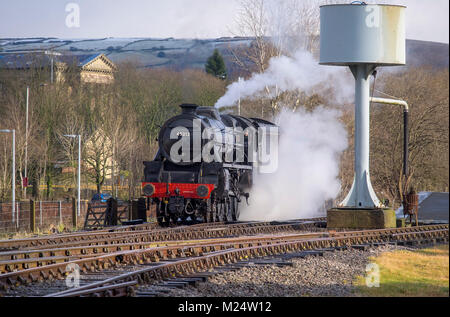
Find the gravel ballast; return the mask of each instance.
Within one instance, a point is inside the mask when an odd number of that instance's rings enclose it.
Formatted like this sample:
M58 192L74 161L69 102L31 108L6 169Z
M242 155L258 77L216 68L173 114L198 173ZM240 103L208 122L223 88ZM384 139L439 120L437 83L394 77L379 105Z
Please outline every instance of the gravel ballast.
M311 256L304 258L292 258L292 266L279 267L275 265L265 266L249 266L234 272L229 272L211 277L207 282L200 283L197 287L187 287L183 289L175 289L163 296L170 297L288 297L311 296L355 296L355 287L353 283L357 276L364 276L367 265L370 261L369 257L376 256L383 252L391 251L406 248L397 246L388 245L366 250L349 249L344 251L324 252L322 256Z

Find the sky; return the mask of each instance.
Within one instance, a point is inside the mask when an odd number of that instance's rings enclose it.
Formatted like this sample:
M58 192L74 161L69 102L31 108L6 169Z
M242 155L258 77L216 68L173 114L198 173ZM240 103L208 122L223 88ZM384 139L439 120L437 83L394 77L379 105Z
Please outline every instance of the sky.
M0 0L0 38L19 37L93 38L113 37L194 38L214 38L234 35L236 15L239 11L239 0L101 0ZM391 3L407 5L407 38L412 39L449 43L449 0L387 0ZM79 15L75 14L78 9L73 9L73 3L79 10ZM350 3L350 0L343 3Z

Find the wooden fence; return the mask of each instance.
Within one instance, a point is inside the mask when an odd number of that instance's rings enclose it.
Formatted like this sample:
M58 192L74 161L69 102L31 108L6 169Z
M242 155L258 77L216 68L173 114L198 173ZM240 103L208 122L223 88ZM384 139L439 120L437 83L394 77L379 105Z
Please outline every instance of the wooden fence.
M84 220L86 214L88 203L87 201L81 201L80 216L76 216L76 200L64 201L22 201L16 202L14 220L12 212L12 203L0 203L0 233L28 232L45 231L51 226L58 226L60 223L69 228L81 226Z
M62 224L65 228L92 229L111 224L110 220L104 222L106 215L101 215L108 211L108 204L92 204L87 201L81 201L80 216L77 215L76 208L76 199L66 201L24 201L16 202L15 214L13 222L12 207L12 203L0 203L0 234L22 232L31 232L44 231L48 230L51 226L56 227ZM121 225L124 221L137 219L137 201L127 202L121 202L116 206L118 218L116 224L113 220L114 225ZM146 205L145 217L153 218L156 217L155 205ZM88 217L93 217L99 221L93 221L93 226L89 225Z

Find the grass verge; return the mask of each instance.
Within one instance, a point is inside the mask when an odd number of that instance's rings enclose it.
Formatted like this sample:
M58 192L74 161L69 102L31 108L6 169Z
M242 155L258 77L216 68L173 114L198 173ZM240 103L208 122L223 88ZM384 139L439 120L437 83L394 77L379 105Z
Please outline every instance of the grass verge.
M402 250L382 253L379 257L370 258L371 263L375 263L378 265L380 274L379 283L379 287L366 287L366 277L358 276L356 283L356 295L366 296L381 297L387 296L390 297L449 297L449 245L435 247L426 249L420 249L411 251L407 250Z

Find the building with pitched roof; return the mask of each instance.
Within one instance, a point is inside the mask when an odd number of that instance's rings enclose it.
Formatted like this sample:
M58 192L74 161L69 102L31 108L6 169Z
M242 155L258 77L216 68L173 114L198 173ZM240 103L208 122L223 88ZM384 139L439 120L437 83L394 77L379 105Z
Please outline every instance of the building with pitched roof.
M32 52L24 52L6 53L0 54L0 70L6 71L9 76L19 76L23 73L31 70L35 72L40 71L40 76L48 76L50 82L64 82L67 78L69 74L74 76L74 78L82 83L109 84L114 81L114 74L117 69L113 62L103 54L81 55L67 55L60 53L45 51L34 51Z

